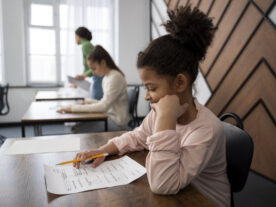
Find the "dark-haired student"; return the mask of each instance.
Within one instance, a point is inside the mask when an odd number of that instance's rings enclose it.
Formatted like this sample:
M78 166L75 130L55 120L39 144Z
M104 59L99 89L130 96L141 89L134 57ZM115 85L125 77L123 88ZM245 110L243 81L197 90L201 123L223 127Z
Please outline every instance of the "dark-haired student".
M164 25L169 34L160 37L152 41L145 50L139 53L137 63L140 78L146 89L145 99L150 102L152 109L140 126L133 131L114 138L98 149L89 150L85 152L77 153L75 159L80 159L83 165L86 158L93 155L102 153L117 154L122 154L132 151L137 151L145 149L149 150L146 160L147 175L150 187L153 192L159 194L175 194L190 184L197 188L200 192L213 201L220 207L230 206L230 185L227 177L226 166L226 144L222 125L219 119L208 109L199 103L192 94L192 87L198 73L198 63L205 58L206 51L212 40L215 29L210 18L196 8L181 7L175 11L168 12L170 19ZM102 157L93 160L92 167L96 167L106 159ZM74 163L74 167L79 168L80 162Z
M83 80L87 77L92 77L92 84L93 84L91 88L91 99L101 100L99 99L101 99L103 95L102 86L102 81L103 77L100 77L92 73L87 64L87 58L90 53L94 50L94 46L93 45L90 41L92 40L92 34L87 28L83 27L79 27L75 32L75 40L77 44L82 46L83 63L84 69L83 74L79 75L78 74L75 78L79 80Z
M103 112L107 113L108 117L108 126L109 130L113 131L118 130L122 130L126 129L129 119L128 105L127 88L126 81L123 73L117 66L107 51L101 46L97 45L91 54L88 56L87 61L88 65L91 69L94 74L100 77L104 77L102 82L103 94L103 98L100 100L88 100L84 101L84 103L71 106L60 109L58 112L63 113L86 112ZM78 131L84 131L86 127L84 124L83 130Z

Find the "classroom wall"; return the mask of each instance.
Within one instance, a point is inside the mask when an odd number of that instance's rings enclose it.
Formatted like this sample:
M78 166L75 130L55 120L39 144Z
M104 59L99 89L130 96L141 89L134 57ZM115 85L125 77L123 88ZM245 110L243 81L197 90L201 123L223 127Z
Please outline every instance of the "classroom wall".
M116 42L117 48L117 53L116 61L125 74L128 84L141 84L136 66L136 61L138 52L142 50L146 47L150 40L150 34L149 27L150 23L149 6L149 0L117 0L117 22ZM140 96L138 106L138 115L143 116L147 114L148 110L148 104L144 100L145 91L143 87L140 87Z
M118 0L118 4L117 21L118 25L117 26L118 29L117 34L117 55L116 59L119 65L125 74L129 84L137 84L141 83L139 78L138 73L136 66L137 54L147 46L150 40L149 21L150 23L149 10L149 0Z
M3 26L2 19L2 15L0 15L0 71L1 69L0 74L0 81L2 81L4 73L3 69L2 69L4 65L3 53L3 49L2 45L3 41L2 30L3 29L2 26ZM2 1L0 0L0 14L2 14Z
M9 90L8 99L10 107L10 111L8 115L4 116L0 116L0 124L3 123L9 123L20 122L24 114L30 105L33 100L34 102L35 96L38 90L48 90L46 91L52 90L56 90L59 88L52 88L48 89L42 88L10 88Z
M116 61L126 76L127 84L141 84L136 66L136 61L138 52L144 49L148 44L150 40L150 15L149 8L150 4L149 0L117 0L116 8L117 12L116 15L117 23L115 32L116 36L115 48L118 50L114 52L118 55L115 57ZM144 87L140 87L140 92L138 104L138 116L145 116L148 112L149 109L148 104L144 99L145 93Z
M34 100L36 92L39 90L54 90L54 88L25 88L26 84L24 40L24 4L22 0L2 0L2 6L3 12L1 12L3 19L4 60L5 66L5 82L10 84L11 87L9 93L10 112L8 115L0 117L0 123L9 123L20 122L22 116L27 109L30 103ZM119 66L123 71L125 73L128 84L138 84L140 83L137 70L135 65L137 53L145 47L149 41L149 0L116 0L116 9L115 16L116 20L115 47L117 46L115 59ZM148 105L144 100L144 96L145 92L142 86L138 103L138 116L145 116L148 112ZM15 86L19 86L21 88L12 88ZM134 10L130 8L136 8Z
M16 86L24 86L26 83L25 69L24 42L24 15L23 0L2 0L2 9L3 31L3 40L5 72L5 81L11 85Z

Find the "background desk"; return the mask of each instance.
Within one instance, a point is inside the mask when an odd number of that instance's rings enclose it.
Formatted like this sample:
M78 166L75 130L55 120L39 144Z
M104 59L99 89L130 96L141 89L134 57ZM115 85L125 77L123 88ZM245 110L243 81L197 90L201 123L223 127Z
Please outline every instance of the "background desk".
M28 125L33 125L35 130L35 136L37 136L41 135L41 127L40 127L42 123L47 124L51 123L72 122L98 121L103 121L105 125L105 131L107 131L107 120L108 116L106 114L102 113L65 113L63 114L56 112L59 108L78 103L75 101L40 101L38 102L32 102L32 103L25 114L24 115L21 120L22 133L22 137L25 137L25 126Z
M57 91L38 91L35 98L36 101L49 101L66 100L84 100L85 98L85 94L81 93L79 90L72 88L68 88L70 89L61 89Z
M119 207L132 207L141 206L145 207L149 206L154 207L167 207L186 206L190 207L203 206L207 207L215 206L211 201L206 198L193 187L189 186L182 190L177 195L169 196L154 195L151 191L148 184L147 176L145 175L128 185L90 191L62 196L51 194L47 192L45 184L43 166L44 163L54 165L62 161L72 159L76 153L74 152L51 153L27 155L20 155L8 156L2 154L12 142L19 139L8 139L0 149L0 206L7 207L11 207L18 206L22 207L65 206L76 206L80 207L84 206ZM81 137L81 149L96 148L106 143L108 139L123 133L121 132L109 132L105 133L85 134L54 136L48 136L54 139L62 137ZM127 155L145 167L145 159L148 151L142 151L129 154ZM119 158L117 156L113 156L107 159ZM40 140L45 137L39 137Z

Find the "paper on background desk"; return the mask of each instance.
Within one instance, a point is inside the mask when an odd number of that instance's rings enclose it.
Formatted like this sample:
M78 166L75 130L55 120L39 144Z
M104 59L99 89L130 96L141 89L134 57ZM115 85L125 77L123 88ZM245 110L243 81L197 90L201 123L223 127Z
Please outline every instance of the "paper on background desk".
M67 76L68 80L69 83L74 84L83 89L86 91L89 91L90 89L90 87L91 83L89 81L85 80L78 80L75 78L71 76Z
M74 168L72 165L64 166L52 166L44 165L44 171L46 182L48 192L61 195L64 194L68 194L97 189L116 186L123 185L127 184L137 179L146 173L146 169L138 163L127 156L123 157L115 160L110 161L106 161L96 168L92 168L91 165L92 164L83 166L79 169Z
M5 151L5 154L9 155L22 154L28 154L41 153L54 152L75 151L79 151L80 149L80 138L60 138L56 139L44 139L26 140L14 141L12 145Z

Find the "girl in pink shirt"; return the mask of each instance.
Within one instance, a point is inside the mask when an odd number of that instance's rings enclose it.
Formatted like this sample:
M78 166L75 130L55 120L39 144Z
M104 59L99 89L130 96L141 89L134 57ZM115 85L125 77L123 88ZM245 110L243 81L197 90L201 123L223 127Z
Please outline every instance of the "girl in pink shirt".
M206 51L212 40L215 29L210 18L196 8L192 9L188 6L179 8L174 12L168 12L170 20L163 24L169 34L160 37L152 41L145 50L139 53L137 63L140 78L146 89L145 99L150 102L152 110L146 117L140 127L119 137L115 137L102 147L77 154L75 159L81 159L81 163L84 164L85 159L90 156L102 153L117 154L123 154L130 151L149 150L146 160L147 175L150 187L153 192L159 194L175 194L190 183L206 196L212 200L219 206L230 206L230 187L226 172L226 153L225 138L221 122L210 110L198 103L192 94L192 86L198 74L198 63L204 58ZM91 167L96 167L103 162L105 158L96 158ZM80 163L75 163L74 167L79 168Z

